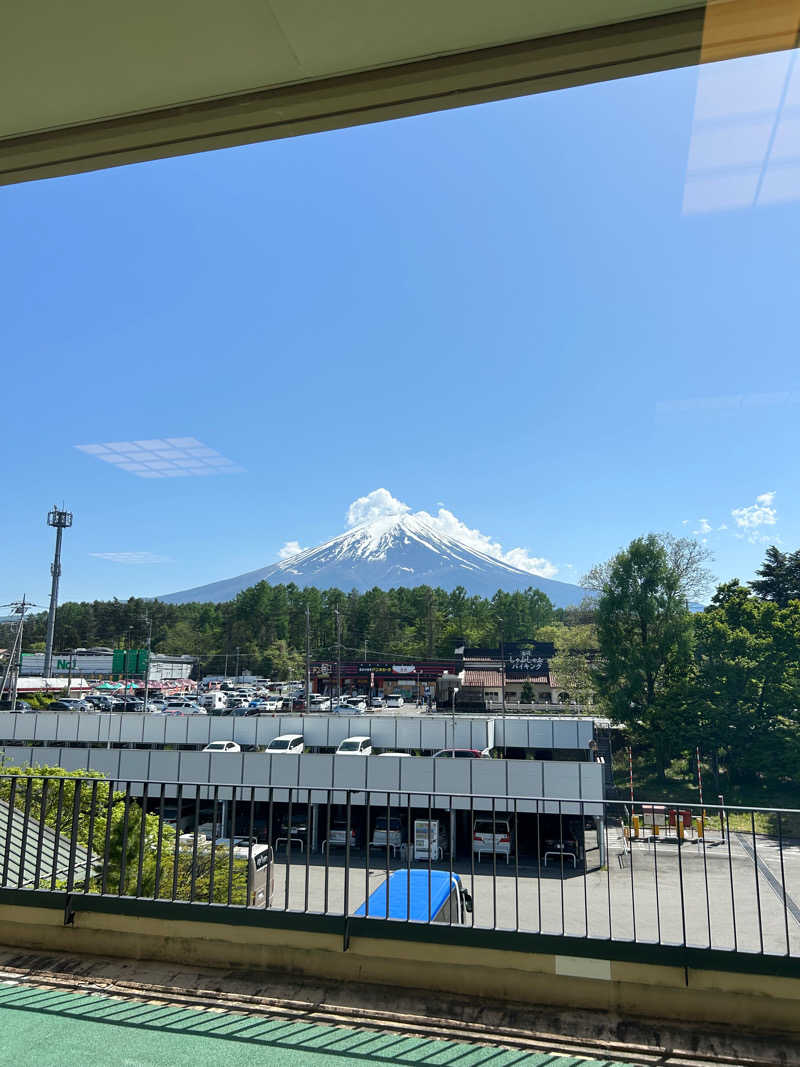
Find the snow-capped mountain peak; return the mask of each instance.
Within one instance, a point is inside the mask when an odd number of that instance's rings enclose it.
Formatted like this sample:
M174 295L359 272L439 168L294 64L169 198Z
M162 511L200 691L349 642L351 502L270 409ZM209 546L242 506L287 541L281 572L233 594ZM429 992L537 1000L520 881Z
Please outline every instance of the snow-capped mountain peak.
M225 580L161 597L166 602L178 603L209 600L218 602L232 599L238 592L261 581L324 588L337 587L345 591L424 585L449 589L462 585L472 595L492 596L498 589L513 591L530 587L541 588L557 606L579 603L585 593L579 587L540 577L472 547L443 532L419 514L405 513L383 516L365 522L314 548L305 549L269 566Z

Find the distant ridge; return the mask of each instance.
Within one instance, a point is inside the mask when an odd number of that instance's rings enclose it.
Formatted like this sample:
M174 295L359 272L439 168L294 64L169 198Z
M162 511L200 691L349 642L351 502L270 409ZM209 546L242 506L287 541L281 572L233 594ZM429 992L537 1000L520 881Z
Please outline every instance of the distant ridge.
M317 547L305 550L277 563L227 579L158 597L165 603L186 603L196 601L224 602L232 599L241 591L263 581L273 584L294 583L299 586L338 587L345 591L428 585L450 590L462 585L469 594L490 597L498 590L512 592L534 587L545 593L556 607L578 605L588 592L580 587L535 575L475 549L443 533L417 515L405 514L380 518L356 527Z

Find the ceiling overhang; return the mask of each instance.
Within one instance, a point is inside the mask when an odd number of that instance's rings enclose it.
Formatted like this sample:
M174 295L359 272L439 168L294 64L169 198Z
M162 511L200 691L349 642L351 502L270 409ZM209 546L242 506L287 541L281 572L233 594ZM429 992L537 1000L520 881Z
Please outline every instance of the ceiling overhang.
M55 4L55 0L20 0L21 32L0 42L0 76L6 83L0 106L0 185L339 128L797 46L799 0L734 0L705 7L649 0L577 0L558 4L497 0L491 5L470 0L409 0L404 6L373 0L343 0L334 6L308 0L270 0L257 9L251 0L236 0L229 9L243 16L223 24L198 24L209 9L201 2L182 11L189 27L120 27L121 16L95 0L76 6ZM79 20L104 10L106 21L83 34L73 25L69 41L54 40L47 16ZM422 21L396 19L413 8ZM231 31L215 51L220 25ZM32 7L42 15L38 23L29 18ZM143 6L164 14L155 1ZM6 23L17 29L15 19L6 12ZM615 19L598 25L599 15ZM139 16L125 11L129 24Z

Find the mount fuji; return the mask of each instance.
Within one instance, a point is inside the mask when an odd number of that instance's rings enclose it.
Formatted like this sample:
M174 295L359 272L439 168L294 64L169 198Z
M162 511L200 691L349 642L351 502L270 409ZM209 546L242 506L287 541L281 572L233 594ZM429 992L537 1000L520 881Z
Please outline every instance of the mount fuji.
M345 591L428 585L450 590L462 585L470 595L492 596L498 590L512 592L534 587L544 592L557 607L579 604L587 592L578 586L541 577L467 545L444 533L419 515L401 514L380 517L357 526L315 548L303 550L269 566L210 584L161 596L159 600L169 603L221 602L233 599L239 592L260 582L327 588L336 587Z

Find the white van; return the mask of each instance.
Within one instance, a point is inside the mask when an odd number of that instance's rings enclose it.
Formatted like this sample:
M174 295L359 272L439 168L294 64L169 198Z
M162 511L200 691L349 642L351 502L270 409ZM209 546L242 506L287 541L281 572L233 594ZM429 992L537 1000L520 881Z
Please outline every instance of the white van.
M302 754L304 747L304 740L303 735L297 735L288 734L284 735L280 735L269 742L265 751L269 754Z
M213 690L206 693L201 699L201 703L209 712L214 713L227 710L227 695L219 690Z
M356 736L347 738L340 742L335 754L338 755L362 755L367 756L372 754L372 745L370 737L362 736Z
M404 706L404 699L402 695L398 694L390 694L386 699L386 708L400 708Z

